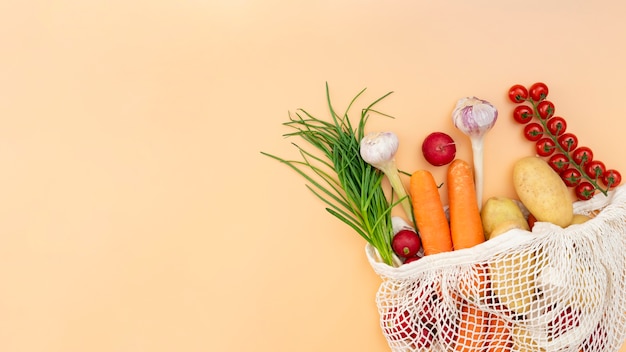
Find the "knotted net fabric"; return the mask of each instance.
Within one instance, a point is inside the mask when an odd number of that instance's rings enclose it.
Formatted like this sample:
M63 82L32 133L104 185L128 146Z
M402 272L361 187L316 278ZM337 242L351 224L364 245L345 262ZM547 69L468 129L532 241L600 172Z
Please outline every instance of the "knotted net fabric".
M532 231L512 230L472 248L423 257L417 261L397 267L392 267L381 262L374 248L368 245L366 249L367 257L376 273L383 279L376 296L382 331L392 351L486 351L601 352L619 351L626 334L626 186L620 186L606 195L598 194L588 201L575 202L574 213L589 215L593 218L585 223L562 228L549 223L537 222Z

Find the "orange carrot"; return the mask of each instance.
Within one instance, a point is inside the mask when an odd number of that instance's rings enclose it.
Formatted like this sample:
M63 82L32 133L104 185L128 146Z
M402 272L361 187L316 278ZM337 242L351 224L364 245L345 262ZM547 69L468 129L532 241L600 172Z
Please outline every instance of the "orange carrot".
M454 250L469 248L485 241L484 233L477 201L472 169L468 163L460 159L456 159L448 166L447 178L450 218L450 224L451 236Z
M512 341L511 328L511 323L494 314L489 314L488 341L486 352L505 352L510 350L511 345Z
M481 301L490 294L490 281L488 268L486 264L482 263L475 263L468 268L468 272L460 277L458 284L460 299L475 302Z
M465 301L461 307L461 312L457 339L454 350L456 352L470 352L481 351L487 339L487 324L486 315L487 313L479 309L472 303Z
M411 174L409 192L412 200L414 220L420 235L425 255L435 254L437 253L451 251L453 247L450 232L450 228L444 210L437 185L432 174L426 170L418 170Z

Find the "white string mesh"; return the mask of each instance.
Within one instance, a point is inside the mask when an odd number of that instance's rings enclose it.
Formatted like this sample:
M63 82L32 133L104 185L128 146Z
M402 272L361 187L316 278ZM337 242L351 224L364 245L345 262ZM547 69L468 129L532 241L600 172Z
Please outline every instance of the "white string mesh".
M417 261L395 268L381 263L375 249L368 245L366 251L370 263L382 281L376 296L382 330L392 351L488 351L603 352L618 351L626 336L626 186L620 186L607 196L599 194L590 200L575 203L574 212L595 216L581 225L572 225L564 229L548 223L537 222L532 231L512 230L472 248L424 257Z

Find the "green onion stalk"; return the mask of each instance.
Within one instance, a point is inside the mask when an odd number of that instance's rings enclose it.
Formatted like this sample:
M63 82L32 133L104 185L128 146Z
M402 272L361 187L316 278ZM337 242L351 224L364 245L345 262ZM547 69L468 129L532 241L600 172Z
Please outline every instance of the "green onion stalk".
M360 118L355 126L351 123L348 113L358 98L364 93L365 88L353 98L345 112L341 115L336 112L331 102L329 88L326 84L326 95L330 116L329 121L317 118L302 109L298 109L295 114L289 114L289 121L283 124L296 130L283 136L290 137L299 137L308 143L315 152L292 143L299 151L302 160L287 160L277 156L263 152L262 154L282 162L294 170L308 182L307 188L327 205L326 210L335 217L348 225L354 230L378 251L383 262L389 265L394 265L394 256L391 247L393 233L391 209L399 203L388 199L382 186L384 175L381 171L364 161L360 155L360 142L365 135L365 127L371 113L392 117L375 110L374 106L390 94L390 92L377 99L361 111Z

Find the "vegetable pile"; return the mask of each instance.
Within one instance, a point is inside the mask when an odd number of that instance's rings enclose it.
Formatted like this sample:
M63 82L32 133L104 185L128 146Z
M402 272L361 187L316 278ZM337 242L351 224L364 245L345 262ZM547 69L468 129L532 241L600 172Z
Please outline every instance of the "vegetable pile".
M519 221L495 226L489 214L480 213L483 203L483 144L486 133L491 130L497 121L498 111L490 102L474 97L466 97L458 100L452 112L452 124L471 139L472 163L456 158L456 144L450 135L442 131L431 132L422 142L422 156L434 167L448 167L446 182L437 182L429 170L416 170L412 173L400 172L394 158L400 144L397 135L390 131L365 131L371 114L394 118L374 109L377 104L392 93L387 93L362 109L358 121L352 124L349 111L365 90L356 95L342 114L334 110L327 84L326 95L330 120L325 121L300 108L284 125L296 130L284 136L301 137L313 150L292 143L300 152L301 160L287 160L272 154L262 153L289 166L308 181L307 187L327 205L326 210L335 217L347 224L375 248L385 264L396 266L412 262L424 256L472 247L511 228L529 229L537 221L548 221L563 227L568 226L573 219L571 201L562 188L573 187L578 200L587 200L597 192L605 193L621 184L621 175L616 169L607 169L603 162L594 158L591 148L578 145L578 138L568 130L565 118L555 115L555 105L547 99L549 88L540 81L527 88L517 83L508 90L509 99L516 105L512 113L514 120L524 125L524 137L536 145L536 161L520 160L515 166L517 174L534 173L541 176L512 180L519 200L529 211L522 226ZM445 186L448 191L448 205L441 201L439 188ZM392 209L400 205L405 217L392 216ZM409 175L408 193L400 174ZM383 178L389 181L392 192L385 192ZM560 211L567 214L557 220L551 214Z
M586 200L598 193L606 195L621 182L620 173L594 158L590 148L578 145L578 138L567 130L565 119L554 115L554 104L547 100L548 88L544 83L535 83L528 89L518 84L509 88L508 97L516 104L512 114L514 119L525 127L523 137L535 143L535 153L516 160L513 166L511 183L517 198L491 197L483 201L483 144L486 133L493 128L498 118L498 111L489 101L467 96L458 100L451 114L451 123L471 140L472 161L456 158L456 144L449 134L439 130L428 134L422 144L422 156L433 167L446 167L446 179L437 181L429 169L419 169L409 173L399 171L395 158L400 144L397 135L390 131L367 131L367 122L371 114L392 117L374 109L390 92L361 109L358 121L353 124L348 113L365 89L353 98L345 112L338 113L331 102L328 84L325 89L330 119L326 121L300 109L283 124L294 130L286 137L298 137L308 143L309 149L294 143L301 160L288 160L269 153L261 153L291 167L308 182L307 186L325 205L328 212L351 227L375 249L377 263L391 270L401 266L417 265L425 257L435 260L437 255L472 248L507 233L515 235L511 230L531 231L538 221L563 228L580 224L591 219L591 215L574 214L574 200ZM542 253L528 252L523 256L516 252L508 252L491 261L469 265L470 269L458 282L446 282L440 286L459 284L454 295L442 296L443 287L421 287L427 295L410 301L410 309L401 305L380 307L384 331L389 341L405 341L417 350L436 344L455 347L455 351L485 350L496 351L526 350L535 343L531 334L513 323L522 321L537 312L536 303L540 294L557 294L551 286L558 282L548 268L543 269ZM567 317L582 313L570 310L573 305L569 301L543 308L551 310L561 309L566 315L550 322L550 338L556 337L581 323ZM453 299L455 307L440 306L437 302L440 298ZM402 300L394 292L402 285L391 285L393 303ZM582 276L588 267L578 266L574 275ZM447 189L447 204L441 199L441 186ZM452 323L446 309L458 309ZM396 206L405 216L391 215ZM440 312L437 319L427 309L436 309ZM485 299L491 310L479 309ZM408 176L407 188L401 176ZM587 250L579 246L572 246L577 251ZM427 284L418 282L413 288Z

